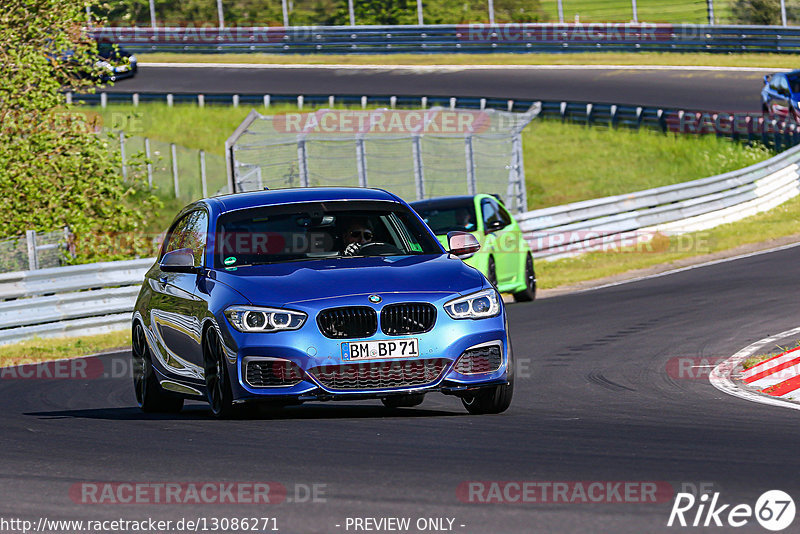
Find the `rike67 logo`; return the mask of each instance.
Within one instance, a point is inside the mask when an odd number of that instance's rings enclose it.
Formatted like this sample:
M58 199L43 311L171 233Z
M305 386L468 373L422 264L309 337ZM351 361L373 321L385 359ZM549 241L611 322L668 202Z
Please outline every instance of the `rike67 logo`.
M771 490L762 494L757 500L754 506L747 504L736 504L722 503L720 499L720 493L716 492L711 495L703 494L698 497L690 493L678 493L672 507L667 526L694 527L720 527L727 526L737 528L745 526L754 520L764 528L771 531L782 531L791 525L795 517L795 504L791 496L780 490Z

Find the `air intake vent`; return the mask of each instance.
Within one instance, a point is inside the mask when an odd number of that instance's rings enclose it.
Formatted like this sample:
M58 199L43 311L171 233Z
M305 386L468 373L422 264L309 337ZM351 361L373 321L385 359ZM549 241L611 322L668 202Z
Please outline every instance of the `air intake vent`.
M311 368L307 372L315 377L322 385L331 390L372 390L393 389L424 386L435 382L443 373L450 361L445 359L425 359L388 362L364 362L356 364L337 365Z
M500 346L494 345L484 347L469 349L462 354L456 363L454 369L456 372L467 375L485 373L496 371L500 368L502 361Z

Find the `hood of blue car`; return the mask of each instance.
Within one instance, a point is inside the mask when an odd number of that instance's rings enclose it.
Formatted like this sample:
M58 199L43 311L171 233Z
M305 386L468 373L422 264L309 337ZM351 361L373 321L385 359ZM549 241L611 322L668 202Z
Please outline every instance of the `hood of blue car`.
M396 292L410 292L419 293L434 292L463 294L479 290L484 284L483 276L475 269L464 264L460 259L446 255L343 258L242 267L232 271L216 271L216 278L221 282L234 288L256 305L279 306L305 301L351 295Z

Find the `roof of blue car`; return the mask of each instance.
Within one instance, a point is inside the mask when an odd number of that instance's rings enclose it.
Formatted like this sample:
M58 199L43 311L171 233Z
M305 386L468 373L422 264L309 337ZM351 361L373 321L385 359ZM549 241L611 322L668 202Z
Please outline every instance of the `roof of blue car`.
M383 190L357 187L311 187L305 188L280 189L240 193L220 196L209 200L216 202L220 212L258 206L278 205L286 203L327 201L338 200L374 200L393 201L397 200L395 196Z

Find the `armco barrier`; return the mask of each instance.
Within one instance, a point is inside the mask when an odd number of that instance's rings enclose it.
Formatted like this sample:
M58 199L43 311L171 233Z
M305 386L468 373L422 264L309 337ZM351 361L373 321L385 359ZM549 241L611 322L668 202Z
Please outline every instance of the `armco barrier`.
M466 52L471 53L504 52L575 52L612 51L707 52L731 53L750 52L793 53L800 50L800 27L628 23L512 24L491 24L376 26L237 27L222 28L189 25L184 27L106 27L93 30L96 37L112 41L134 52L191 52L350 53Z
M80 265L0 274L0 345L11 343L34 337L52 337L79 332L83 335L98 334L130 327L131 314L140 285L147 270L152 266L154 259L147 259Z
M554 259L631 242L637 236L648 236L658 232L680 233L705 229L744 218L758 212L770 209L800 193L799 177L800 147L795 147L768 160L743 169L690 182L656 188L635 193L596 199L532 211L516 216L536 258Z
M215 104L222 105L268 107L274 104L296 104L299 109L340 104L350 106L423 107L439 106L454 109L484 109L489 108L509 111L524 112L537 102L541 102L540 118L556 119L592 126L622 127L633 129L646 128L682 134L710 134L747 142L758 142L779 152L800 143L800 127L794 122L753 113L747 114L696 111L602 103L463 97L433 96L386 96L336 95L236 94L156 93L101 92L94 94L66 94L69 102L104 106L110 103L131 103L135 105L146 102L186 103L208 105Z
M800 147L795 147L771 159L740 170L691 182L527 212L516 217L538 259L554 259L626 242L643 233L695 231L734 221L774 207L800 193ZM0 345L27 339L35 336L48 337L78 333L85 335L129 328L131 315L139 285L154 259L101 263L12 273L0 274L0 310Z

